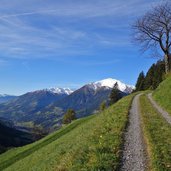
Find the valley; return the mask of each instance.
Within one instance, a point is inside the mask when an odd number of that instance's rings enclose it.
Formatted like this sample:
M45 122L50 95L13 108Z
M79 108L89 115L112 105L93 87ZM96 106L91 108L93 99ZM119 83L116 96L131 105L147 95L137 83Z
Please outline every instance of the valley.
M69 89L56 88L46 89L30 92L23 95L19 96L15 99L9 101L0 105L0 117L2 117L13 121L17 128L24 127L28 129L32 128L36 125L43 129L49 130L49 132L60 128L63 116L67 109L75 109L77 118L81 118L90 115L98 110L100 105L105 100L107 104L113 86L117 82L123 97L129 94L133 91L134 87L125 84L117 80L109 78L104 80L91 83L87 84L80 88L74 91Z
M0 168L4 170L30 170L34 169L39 170L79 170L84 168L87 170L114 170L119 169L124 170L131 166L139 171L150 169L151 170L162 170L169 171L171 168L170 158L171 140L170 142L171 134L170 136L171 127L163 117L153 106L149 101L147 96L149 91L139 93L138 92L123 98L115 104L104 111L82 119L79 119L66 126L63 126L61 129L34 143L23 147L10 150L0 156ZM139 151L137 148L138 143L134 142L134 138L128 138L132 150L130 151L128 145L127 149L121 147L127 142L125 132L130 129L130 125L134 131L132 132L138 142L141 140L146 144L143 148L139 145ZM137 152L142 152L141 156L146 155L142 166L140 157L137 158ZM161 85L167 85L167 82L171 80L169 76ZM133 108L132 102L136 104L137 109L130 109L131 105ZM158 91L166 91L161 87L153 93L155 94ZM129 156L122 159L122 153ZM123 166L128 162L130 166ZM130 136L129 130L127 135ZM136 117L140 117L137 121ZM171 96L167 96L166 99L170 97ZM136 130L141 129L140 132ZM125 153L126 149L129 151ZM132 161L135 165L131 164ZM30 163L32 167L30 169ZM136 143L136 145L132 144Z
M33 134L26 132L25 132L15 129L11 122L7 121L5 121L1 119L0 122L0 153L2 153L12 148L17 147L23 146L27 144L33 143L35 141L34 136Z
M44 1L38 0L1 0L0 13L0 76L1 80L0 87L0 171L171 171L171 0L131 0L127 1L111 0L88 0L84 1L76 0L48 0Z

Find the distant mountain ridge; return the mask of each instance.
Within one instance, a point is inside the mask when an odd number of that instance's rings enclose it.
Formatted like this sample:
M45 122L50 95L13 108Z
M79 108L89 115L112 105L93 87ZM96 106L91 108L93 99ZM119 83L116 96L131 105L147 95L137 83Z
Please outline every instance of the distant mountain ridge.
M17 97L17 96L5 94L0 94L0 103L4 103L9 101Z
M75 91L69 88L59 88L55 87L57 88L44 89L46 90L57 94L64 94L69 95L73 93Z
M132 86L127 85L118 80L112 79L113 78L110 78L92 83L87 84L82 87L74 92L70 95L58 101L54 104L54 107L57 106L61 108L65 111L70 108L76 110L77 116L77 117L81 117L89 115L95 112L99 107L102 102L105 101L107 102L109 98L111 91L117 81L118 85L118 88L121 92L122 96L124 96L131 93L134 87ZM52 109L47 109L50 111L53 109L51 108Z
M106 79L92 83L89 83L78 89L74 91L68 88L54 88L39 90L27 93L12 100L2 104L0 104L0 117L5 117L3 118L9 119L22 126L27 125L33 125L35 124L40 125L45 128L52 128L55 126L56 128L60 126L62 118L67 109L71 108L75 110L78 118L80 118L91 114L95 112L103 101L108 101L112 89L116 82L118 83L118 88L121 92L123 96L127 95L132 91L134 87L125 84L118 80L113 79L109 78L110 79Z
M27 126L28 124L32 126L35 124L40 124L44 122L45 121L47 125L48 123L50 128L51 124L51 120L55 120L53 119L58 117L57 116L56 113L50 115L41 115L41 111L48 106L56 101L61 99L67 96L67 94L57 94L50 91L41 90L37 90L39 91L30 92L20 96L12 100L2 104L0 104L0 116L13 121L16 123L26 123ZM59 108L59 111L57 113L58 114L60 110Z

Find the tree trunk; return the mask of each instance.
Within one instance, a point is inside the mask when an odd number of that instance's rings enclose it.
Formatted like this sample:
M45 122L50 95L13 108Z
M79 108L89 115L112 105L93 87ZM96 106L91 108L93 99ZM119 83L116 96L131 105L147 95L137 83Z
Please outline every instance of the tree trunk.
M165 70L166 74L169 73L170 69L170 63L169 58L170 60L169 55L170 54L165 54Z

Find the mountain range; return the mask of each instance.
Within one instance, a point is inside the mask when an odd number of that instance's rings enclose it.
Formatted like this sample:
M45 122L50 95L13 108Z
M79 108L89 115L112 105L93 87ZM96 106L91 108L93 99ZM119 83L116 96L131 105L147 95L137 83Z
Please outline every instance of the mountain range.
M77 117L79 118L85 116L86 116L95 112L103 101L107 101L109 98L111 91L117 81L118 85L118 89L122 92L120 93L124 96L131 93L133 89L133 86L130 86L123 83L121 81L109 78L109 79L102 80L97 82L87 84L82 87L74 92L69 96L66 97L59 101L57 101L53 104L54 108L56 106L60 107L65 111L70 108L71 108L77 111ZM48 107L48 111L52 111L53 110L53 106L49 109Z
M91 114L97 111L100 105L104 101L108 101L111 91L116 82L118 83L118 90L120 90L123 96L131 93L134 88L133 86L127 85L118 80L110 78L103 80L87 84L77 90L74 91L68 88L54 88L39 90L27 93L23 95L14 98L10 100L5 103L0 104L0 117L12 120L16 126L21 127L33 127L35 124L51 130L56 129L61 126L61 120L63 116L67 109L71 108L76 111L77 119Z
M4 103L9 101L17 97L17 96L10 95L4 94L0 94L0 103Z

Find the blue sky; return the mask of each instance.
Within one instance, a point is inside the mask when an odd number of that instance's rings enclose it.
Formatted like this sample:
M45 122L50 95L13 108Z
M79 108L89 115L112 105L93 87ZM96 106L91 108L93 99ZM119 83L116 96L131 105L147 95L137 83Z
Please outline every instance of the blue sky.
M95 81L110 77L118 79L128 84L135 84L139 72L143 70L146 72L150 65L158 59L150 58L150 54L140 54L138 46L131 44L131 25L137 17L142 15L153 6L160 2L160 0L126 0L128 1L114 0L54 0L1 0L0 13L0 77L1 81L0 88L0 93L14 94L19 95L29 91L45 88L54 87L64 87L77 88L86 83Z

